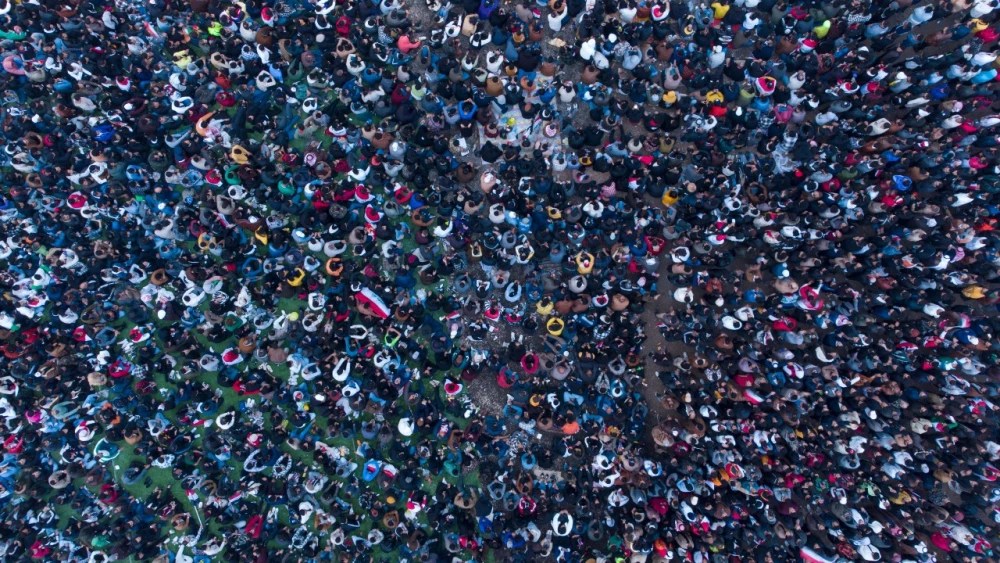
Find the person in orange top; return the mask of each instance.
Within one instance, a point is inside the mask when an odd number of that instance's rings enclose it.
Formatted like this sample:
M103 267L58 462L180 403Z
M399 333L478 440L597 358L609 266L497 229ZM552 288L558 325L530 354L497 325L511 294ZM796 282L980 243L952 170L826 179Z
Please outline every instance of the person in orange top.
M564 434L571 435L578 433L580 429L579 423L576 421L575 417L570 417L567 422L562 425L561 429Z

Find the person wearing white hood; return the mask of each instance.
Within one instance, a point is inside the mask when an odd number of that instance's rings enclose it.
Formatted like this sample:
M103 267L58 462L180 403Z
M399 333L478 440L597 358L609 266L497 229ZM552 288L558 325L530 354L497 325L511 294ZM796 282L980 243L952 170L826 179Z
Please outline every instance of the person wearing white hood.
M552 4L550 13L547 16L547 20L549 29L557 33L561 30L565 19L568 13L568 4L563 0L557 0Z
M708 57L709 67L713 69L717 68L724 64L727 56L726 50L720 45L715 45Z
M630 0L619 4L618 13L622 22L628 24L633 22L637 14L638 10L635 2Z
M595 50L592 56L592 60L595 67L601 70L604 70L610 67L610 61L608 57L603 53L599 50Z
M889 90L892 92L897 94L906 90L912 86L908 76L903 72L899 71L895 76L893 80L889 83Z
M629 71L633 70L641 63L643 58L641 50L639 48L628 46L622 57L622 67Z
M995 52L979 51L970 57L966 55L967 57L973 65L981 67L993 64L997 59L997 55Z
M911 26L916 27L921 25L933 19L934 15L934 6L929 3L916 7L911 13L907 21Z
M596 51L597 43L595 38L592 37L581 43L579 50L579 54L582 59L586 61L591 61Z
M104 27L113 32L117 29L119 22L118 18L115 14L112 8L110 6L103 11L101 18L102 23Z
M969 13L970 18L981 19L995 11L1000 5L1000 1L996 0L980 0L975 3Z
M981 118L977 121L977 125L981 128L987 128L994 127L1000 124L1000 114L991 114L993 115L988 115Z

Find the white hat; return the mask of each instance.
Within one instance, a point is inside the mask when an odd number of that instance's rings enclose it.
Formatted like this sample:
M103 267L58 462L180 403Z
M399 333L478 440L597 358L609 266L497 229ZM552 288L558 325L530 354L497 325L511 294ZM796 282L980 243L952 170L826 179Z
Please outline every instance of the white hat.
M734 317L729 315L725 315L722 320L722 323L725 328L729 330L736 331L742 329L743 325L742 321L741 321Z
M401 435L408 437L412 435L414 431L414 424L412 419L408 417L405 417L400 419L397 425L398 430Z

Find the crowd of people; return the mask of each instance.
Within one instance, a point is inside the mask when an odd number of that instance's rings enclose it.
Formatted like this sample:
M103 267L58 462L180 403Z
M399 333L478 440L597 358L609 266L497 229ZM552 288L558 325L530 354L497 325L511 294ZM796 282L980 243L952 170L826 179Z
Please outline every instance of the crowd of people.
M0 352L0 518L0 558L6 561L553 561L568 562L990 561L1000 532L1000 344L1000 224L998 1L986 0L403 0L0 0L0 184Z

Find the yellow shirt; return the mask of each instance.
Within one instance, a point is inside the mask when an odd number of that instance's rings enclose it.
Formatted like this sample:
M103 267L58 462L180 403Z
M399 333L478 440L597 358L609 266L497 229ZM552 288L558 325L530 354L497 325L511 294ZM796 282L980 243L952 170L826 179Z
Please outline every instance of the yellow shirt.
M543 304L543 302L539 302L536 306L536 310L539 315L544 316L548 316L552 312L553 308L553 302L548 302L547 304Z
M679 198L677 193L672 190L666 190L661 199L661 203L666 206L671 206L676 203Z

